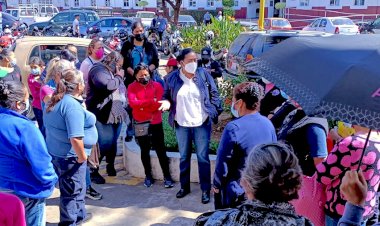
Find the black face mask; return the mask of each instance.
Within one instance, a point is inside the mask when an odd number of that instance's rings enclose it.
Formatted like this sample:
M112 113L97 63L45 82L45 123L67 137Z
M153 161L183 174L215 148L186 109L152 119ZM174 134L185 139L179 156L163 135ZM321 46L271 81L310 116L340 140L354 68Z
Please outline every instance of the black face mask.
M143 34L138 34L134 35L134 36L136 40L137 41L141 42L142 41L145 39L145 35L142 33Z
M204 64L208 64L210 61L210 59L206 59L202 58L202 63Z
M150 76L146 76L143 78L139 78L137 81L142 84L144 85L148 84L150 80Z

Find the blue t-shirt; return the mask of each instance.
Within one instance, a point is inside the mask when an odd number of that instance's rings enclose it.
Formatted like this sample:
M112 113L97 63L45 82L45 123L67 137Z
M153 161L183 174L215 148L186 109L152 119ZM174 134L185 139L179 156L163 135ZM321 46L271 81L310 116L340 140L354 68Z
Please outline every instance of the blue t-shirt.
M93 145L95 145L98 139L98 134L95 126L96 118L94 114L84 109L77 99L67 94L56 104L51 112L45 112L44 117L44 121L46 129L46 135L47 133L46 141L49 153L53 156L62 158L73 157L77 157L77 156L70 142L70 138L79 137L83 137L84 145L86 154L89 156Z
M165 31L165 30L167 26L167 20L164 18L159 18L157 21L158 27L158 31L161 32Z
M137 68L135 67L142 62L145 64L147 64L149 63L147 57L143 48L143 46L135 46L133 50L132 50L133 68L133 69Z
M222 135L217 153L217 158L214 179L214 185L220 188L225 186L228 182L240 179L240 172L244 167L245 163L245 159L253 148L258 145L277 142L277 138L274 126L270 120L259 113L246 115L236 119L228 123L225 128Z

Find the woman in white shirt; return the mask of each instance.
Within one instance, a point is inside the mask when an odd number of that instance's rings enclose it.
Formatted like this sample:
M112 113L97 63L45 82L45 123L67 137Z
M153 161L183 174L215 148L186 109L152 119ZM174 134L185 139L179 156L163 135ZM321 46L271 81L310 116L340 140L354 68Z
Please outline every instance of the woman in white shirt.
M176 60L181 64L181 68L167 75L166 82L165 92L160 110L170 110L169 119L169 124L175 128L181 158L180 163L180 175L181 189L177 194L177 198L182 198L190 193L190 171L192 147L192 143L194 142L198 161L199 175L202 192L202 203L207 204L210 200L211 179L209 153L209 146L211 131L211 121L217 124L218 116L222 111L221 103L217 89L213 79L203 68L197 68L197 54L191 49L183 49Z

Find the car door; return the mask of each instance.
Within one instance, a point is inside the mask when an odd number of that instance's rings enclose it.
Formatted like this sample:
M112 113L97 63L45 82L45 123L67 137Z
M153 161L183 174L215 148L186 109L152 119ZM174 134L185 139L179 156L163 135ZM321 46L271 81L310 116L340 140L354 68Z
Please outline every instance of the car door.
M314 31L319 31L319 26L321 19L318 19L314 21L311 26L311 30Z
M69 23L70 25L71 26L73 20L71 20L71 13L69 12L62 12L54 16L50 21L50 25L52 25L54 30L58 32L59 32L63 29L60 27L67 27Z
M107 18L102 20L98 23L98 24L101 30L100 36L101 35L103 37L107 37L111 35L112 35L113 32L113 28L112 23L113 23L112 19Z

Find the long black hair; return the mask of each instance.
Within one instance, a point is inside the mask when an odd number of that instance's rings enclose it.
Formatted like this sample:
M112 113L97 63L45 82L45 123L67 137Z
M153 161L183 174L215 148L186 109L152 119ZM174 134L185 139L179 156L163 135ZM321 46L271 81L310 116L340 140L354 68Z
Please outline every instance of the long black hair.
M178 63L184 60L187 55L191 53L195 53L193 49L191 48L186 48L181 51L180 52L177 57L177 59L176 57Z

